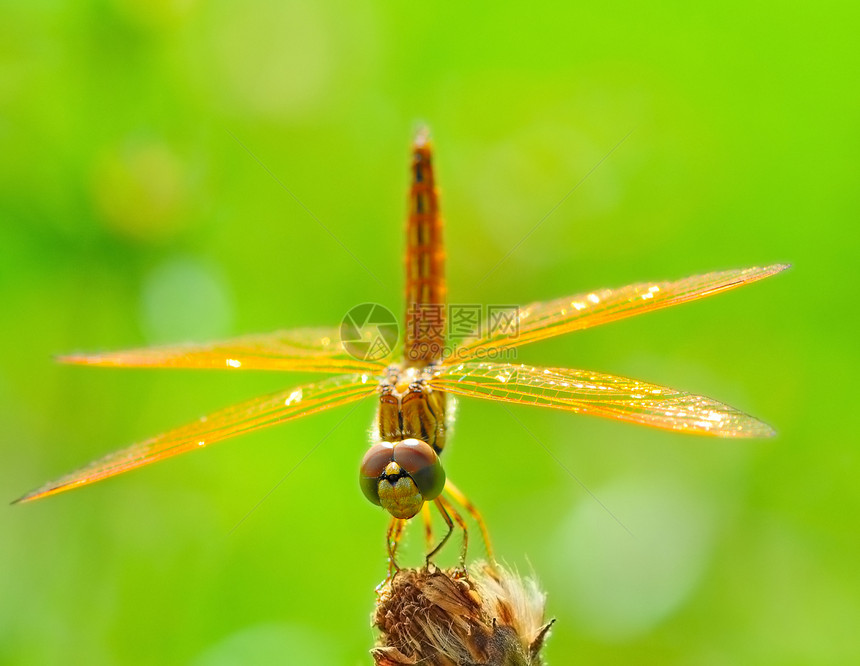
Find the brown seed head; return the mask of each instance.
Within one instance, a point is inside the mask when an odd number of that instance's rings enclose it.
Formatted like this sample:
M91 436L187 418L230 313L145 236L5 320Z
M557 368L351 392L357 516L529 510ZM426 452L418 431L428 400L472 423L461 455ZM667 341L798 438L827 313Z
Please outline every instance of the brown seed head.
M443 571L431 565L427 569L401 569L379 592L373 623L380 631L378 646L371 652L378 666L400 666L410 664L434 666L538 666L542 663L539 654L552 623L544 623L545 595L533 580L525 580L497 565L493 568L484 563L476 563L466 575L460 570Z

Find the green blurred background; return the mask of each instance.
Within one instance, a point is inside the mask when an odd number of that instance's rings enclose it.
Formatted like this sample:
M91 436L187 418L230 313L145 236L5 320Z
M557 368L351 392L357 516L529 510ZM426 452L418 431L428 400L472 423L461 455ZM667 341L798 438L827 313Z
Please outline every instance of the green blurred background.
M552 664L860 664L860 496L856 425L858 153L858 10L852 2L792 3L596 3L545 11L539 5L383 3L167 0L7 1L0 6L0 403L2 430L0 488L8 500L103 453L239 400L313 378L270 374L88 369L53 365L54 353L215 338L295 326L336 324L353 304L374 300L400 312L408 141L417 119L432 124L447 228L450 295L455 302L520 303L631 282L782 261L795 264L789 272L731 294L524 348L519 360L620 373L713 396L760 417L780 431L773 441L714 441L520 406L513 413L633 533L632 537L497 404L461 401L447 472L484 511L502 559L541 578L556 625L547 652ZM327 412L37 504L0 509L0 662L11 664L368 664L374 587L385 574L385 516L362 498L355 477L374 406L363 403L235 532L230 530L347 412ZM478 282L629 132L629 137L485 282ZM382 283L375 282L265 170L269 169ZM418 564L418 534L411 538L411 562Z

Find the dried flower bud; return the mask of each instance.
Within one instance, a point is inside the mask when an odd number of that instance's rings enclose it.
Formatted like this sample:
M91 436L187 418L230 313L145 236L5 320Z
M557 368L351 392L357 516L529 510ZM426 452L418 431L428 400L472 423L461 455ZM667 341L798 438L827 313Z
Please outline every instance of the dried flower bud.
M552 623L544 623L545 595L534 580L524 580L499 566L494 567L477 562L466 575L460 570L443 571L431 565L427 568L399 570L380 590L372 624L381 631L378 646L371 651L377 666L396 666L418 664L433 666L541 666L540 652Z

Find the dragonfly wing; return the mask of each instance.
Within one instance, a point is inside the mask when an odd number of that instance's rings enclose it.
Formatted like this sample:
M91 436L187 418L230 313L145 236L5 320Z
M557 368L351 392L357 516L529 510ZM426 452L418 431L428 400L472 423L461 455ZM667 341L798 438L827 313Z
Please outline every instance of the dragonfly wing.
M21 497L17 502L30 501L96 482L157 461L189 451L199 449L219 441L262 428L271 426L327 409L356 401L375 392L377 383L374 378L363 375L344 375L313 384L300 386L281 392L253 399L200 418L196 421L112 453Z
M734 408L709 398L632 379L589 371L560 368L546 368L500 363L466 362L454 366L444 367L430 380L433 387L450 393L499 401L534 405L599 416L671 430L725 437L768 437L774 434L770 426Z
M168 346L89 354L72 354L59 357L59 362L85 365L115 367L158 367L193 368L243 369L341 373L348 372L377 372L385 366L381 361L360 359L349 354L342 343L338 329L308 328L274 332L270 334L246 336L221 342Z
M789 265L778 264L769 266L708 273L671 282L641 283L615 289L607 289L524 306L519 308L511 321L500 322L484 321L485 337L466 339L453 353L453 358L459 361L472 359L492 351L510 348L577 330L585 329L639 314L702 298L774 275L786 269Z

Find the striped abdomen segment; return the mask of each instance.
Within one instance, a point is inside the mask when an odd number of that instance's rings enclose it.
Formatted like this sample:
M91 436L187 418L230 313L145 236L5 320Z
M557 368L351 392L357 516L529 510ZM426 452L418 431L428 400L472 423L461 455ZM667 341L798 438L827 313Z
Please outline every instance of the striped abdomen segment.
M405 359L408 364L419 367L441 358L445 337L446 286L444 272L444 262L443 231L433 170L432 153L426 130L420 130L414 139L411 169L411 184L409 196L409 212L407 224L406 275Z

